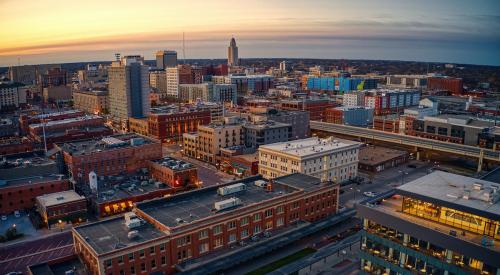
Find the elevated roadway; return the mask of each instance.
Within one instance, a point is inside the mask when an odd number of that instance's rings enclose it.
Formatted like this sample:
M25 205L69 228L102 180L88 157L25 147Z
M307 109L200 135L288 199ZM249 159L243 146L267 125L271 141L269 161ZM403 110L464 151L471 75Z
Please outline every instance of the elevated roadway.
M427 149L445 153L450 153L458 155L476 158L478 159L478 172L480 172L483 164L483 161L486 160L500 163L500 152L488 149L460 144L446 142L418 137L380 131L372 129L337 124L315 121L310 121L310 127L312 131L321 131L325 132L369 139L404 145L422 149Z

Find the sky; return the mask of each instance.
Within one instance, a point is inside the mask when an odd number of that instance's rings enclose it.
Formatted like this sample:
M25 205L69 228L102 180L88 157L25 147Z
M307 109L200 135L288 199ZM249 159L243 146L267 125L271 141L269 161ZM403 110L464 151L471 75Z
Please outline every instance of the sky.
M144 55L146 59L153 59L155 51L164 49L177 50L179 58L183 58L182 43L183 31L185 35L185 58L226 58L228 45L232 36L236 37L240 58L270 57L287 58L381 59L500 65L500 0L494 0L324 0L176 0L92 0L78 1L56 0L0 0L0 66L88 61L102 61L114 59L114 53Z

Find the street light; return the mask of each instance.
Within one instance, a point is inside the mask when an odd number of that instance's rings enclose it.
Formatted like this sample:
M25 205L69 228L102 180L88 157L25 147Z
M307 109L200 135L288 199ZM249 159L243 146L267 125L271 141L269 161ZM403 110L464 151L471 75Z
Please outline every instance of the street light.
M401 171L397 171L401 174L401 185L405 184L404 183L404 179L405 175L408 175L408 172L400 170Z

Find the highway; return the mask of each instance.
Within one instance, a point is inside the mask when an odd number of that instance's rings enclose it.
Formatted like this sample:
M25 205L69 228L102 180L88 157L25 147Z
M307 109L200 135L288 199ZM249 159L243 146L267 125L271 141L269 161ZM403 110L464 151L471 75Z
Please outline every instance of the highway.
M479 159L481 164L483 159L491 161L500 162L500 152L488 149L471 146L460 144L451 143L435 140L380 131L372 129L322 122L316 121L311 121L310 126L311 130L314 130L346 135L382 141L425 149L435 150L440 152L451 153L463 156L474 157Z

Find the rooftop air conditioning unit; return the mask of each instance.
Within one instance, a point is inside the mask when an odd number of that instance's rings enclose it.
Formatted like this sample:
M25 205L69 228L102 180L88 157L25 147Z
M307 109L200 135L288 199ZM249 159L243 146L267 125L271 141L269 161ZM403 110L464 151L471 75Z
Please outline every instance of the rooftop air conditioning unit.
M137 230L133 230L129 232L128 232L127 236L129 240L132 240L138 237L139 236L139 232Z
M229 199L217 202L214 203L214 208L218 211L224 210L230 208L241 205L242 203L240 199L238 198L234 198L234 197Z
M127 228L131 229L139 227L141 225L141 221L137 216L136 214L132 212L128 212L127 214L126 212L124 216L125 220L125 224L127 227Z
M235 184L218 188L217 193L222 196L223 196L239 192L245 190L246 190L246 185L242 183L237 183L239 184Z
M263 188L267 186L267 182L263 180L258 180L254 182L255 186L257 186Z

